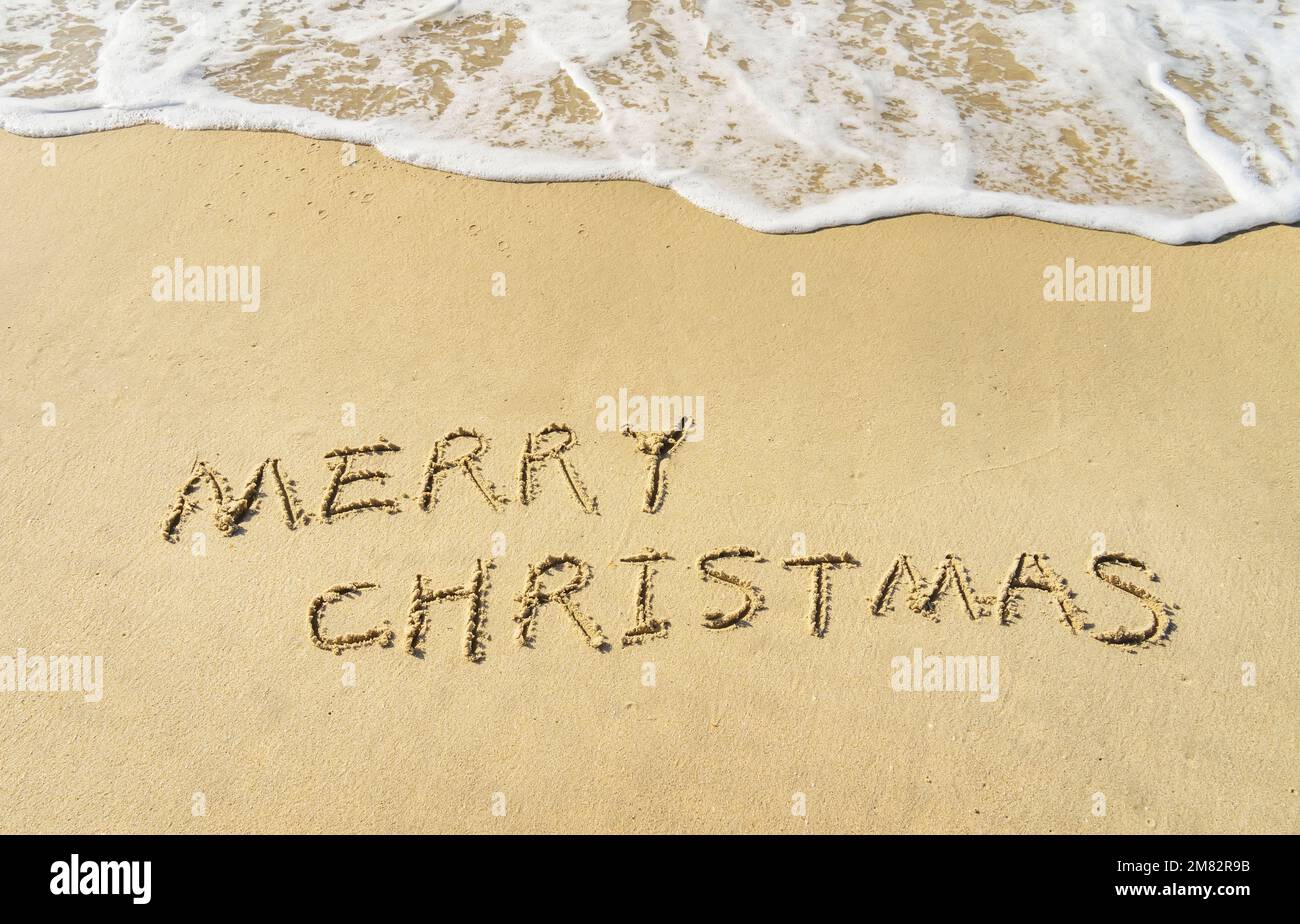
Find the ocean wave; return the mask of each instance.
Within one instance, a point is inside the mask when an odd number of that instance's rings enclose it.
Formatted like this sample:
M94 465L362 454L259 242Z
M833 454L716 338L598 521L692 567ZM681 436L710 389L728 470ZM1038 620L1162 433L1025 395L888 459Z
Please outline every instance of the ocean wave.
M1261 224L1300 222L1300 31L1290 2L1212 0L911 0L813 0L481 0L430 2L411 0L105 0L101 2L2 0L0 4L0 128L23 135L54 136L153 122L179 128L270 129L372 145L394 159L480 177L505 180L635 179L667 187L704 208L765 232L797 232L920 211L973 216L1016 214L1086 227L1130 232L1170 243L1206 241Z

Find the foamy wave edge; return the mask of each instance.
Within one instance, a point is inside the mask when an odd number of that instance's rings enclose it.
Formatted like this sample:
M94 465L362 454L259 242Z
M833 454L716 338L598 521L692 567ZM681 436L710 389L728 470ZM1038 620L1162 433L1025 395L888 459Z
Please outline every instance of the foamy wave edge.
M1233 205L1181 218L1126 205L1085 205L1046 200L1021 194L914 183L838 193L833 201L782 212L755 202L740 202L712 187L705 178L675 171L650 170L637 160L607 161L555 156L542 151L501 148L458 139L434 139L393 131L391 125L361 125L297 107L244 101L208 88L213 101L134 109L103 108L87 97L85 106L51 109L48 100L0 97L0 130L26 137L62 137L153 124L180 130L241 130L286 132L312 139L368 145L395 161L491 181L522 182L639 181L671 190L698 207L759 232L775 234L804 233L920 213L970 218L1017 216L1087 229L1126 233L1168 244L1206 243L1268 225L1300 223L1300 177L1292 176L1282 184L1266 187L1237 166L1231 146L1208 128L1195 102L1166 82L1158 65L1150 65L1149 82L1182 112L1190 146L1216 172L1237 201Z

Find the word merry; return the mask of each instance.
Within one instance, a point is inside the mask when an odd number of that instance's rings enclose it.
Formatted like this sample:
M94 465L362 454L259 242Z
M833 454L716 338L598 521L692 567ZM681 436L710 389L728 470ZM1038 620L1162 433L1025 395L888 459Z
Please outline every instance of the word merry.
M307 523L310 518L297 497L296 483L287 476L280 458L268 458L254 470L243 491L237 494L223 474L204 460L194 462L162 524L163 537L174 543L185 520L200 507L194 497L205 488L214 501L213 520L220 534L232 537L264 495L275 494L285 525L292 530ZM495 486L483 470L483 460L490 447L490 440L477 430L462 428L452 431L435 443L424 470L418 493L418 506L425 513L434 509L445 481L454 476L464 477L471 491L497 512L511 499ZM323 457L331 476L323 494L318 513L328 523L341 516L368 511L399 512L397 497L348 498L346 493L360 483L385 483L391 475L377 467L379 460L401 451L400 447L381 436L375 444L330 450ZM556 471L585 514L597 514L597 501L579 474L571 451L577 446L577 434L567 425L554 423L526 436L517 469L516 498L526 506L538 497L542 475L548 470ZM625 432L638 452L648 458L643 511L651 514L660 511L666 495L666 462L688 437L685 420L666 432L640 433Z
M173 266L160 265L153 268L152 299L159 302L224 302L239 303L243 312L257 312L260 306L260 266L254 265L225 266L215 265L185 265L181 257L176 257Z

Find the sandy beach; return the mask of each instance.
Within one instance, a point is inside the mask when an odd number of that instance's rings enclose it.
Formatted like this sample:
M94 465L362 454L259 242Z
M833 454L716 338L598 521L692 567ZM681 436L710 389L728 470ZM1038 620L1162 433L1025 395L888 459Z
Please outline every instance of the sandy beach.
M1293 832L1298 829L1295 611L1297 350L1296 228L1271 227L1188 247L1022 219L916 215L801 235L762 235L637 182L501 184L395 163L368 149L268 132L180 132L153 126L54 139L0 136L5 209L0 210L0 477L7 513L0 573L13 686L34 657L102 657L99 694L12 689L0 697L6 768L0 788L4 832ZM643 407L691 417L698 429L658 461L624 433ZM1102 301L1079 267L1133 267L1128 297ZM978 666L978 684L925 686L932 657ZM186 287L190 267L234 267L229 288ZM424 605L419 637L410 645L412 597L457 589ZM457 462L471 441L462 428L486 438L475 463ZM1067 284L1045 298L1055 266ZM627 562L647 548L671 557Z

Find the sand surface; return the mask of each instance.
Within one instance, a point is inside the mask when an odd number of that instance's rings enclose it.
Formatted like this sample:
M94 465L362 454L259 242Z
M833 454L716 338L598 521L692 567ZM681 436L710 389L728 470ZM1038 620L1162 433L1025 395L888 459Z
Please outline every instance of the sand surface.
M696 209L668 192L632 183L516 185L477 181L392 163L363 148L350 166L339 145L268 133L179 133L152 127L57 140L52 167L43 140L2 136L0 340L1 653L103 656L103 697L19 691L0 694L0 828L8 832L625 831L1293 832L1297 831L1296 586L1297 229L1271 228L1191 248L1022 220L917 216L802 236L763 236ZM598 428L597 403L627 393L703 398L701 436L670 455L661 510L644 512L648 460L628 437ZM217 469L238 494L265 459L274 458L309 519L290 531L274 487L228 536L204 484L167 542L163 525L197 461ZM1044 301L1044 266L1078 263L1151 267L1151 307ZM152 270L175 262L259 267L258 311L227 302L155 301ZM566 554L591 565L591 584L571 598L609 644L599 651L560 602L538 607L529 648L515 640L531 567ZM922 655L999 657L999 693L895 691L892 658ZM459 468L444 477L433 509L420 509L426 468L437 441L462 426L491 438L480 470L509 502L494 510ZM416 655L405 643L415 575L431 590L468 584L479 559L492 562L477 663L466 659L468 601L432 603ZM969 619L957 580L918 614L903 587L879 616L871 604L900 553L930 585L946 554L959 557L981 618ZM521 456L530 437L552 422L570 425L578 441L568 457L598 512L586 513L556 461L536 467L532 502L519 502ZM341 486L338 504L378 497L396 505L324 518L332 451L383 439L401 449L353 460L390 478ZM766 604L739 626L709 629L704 616L739 608L741 590L700 577L698 558L721 547L749 547L764 559L716 565L756 586ZM1094 636L1151 622L1139 597L1090 573L1100 550L1145 563L1106 569L1158 598L1166 624L1150 645L1113 645ZM395 641L332 653L313 644L308 608L334 585L378 584L324 610L321 635L337 637L389 621ZM1004 625L999 597L1021 553L1040 553L1076 596L1026 589ZM671 627L632 646L641 566L619 561L649 546L673 557L654 565L653 616ZM830 609L813 620L812 570L783 560L846 551L860 564L830 570Z

